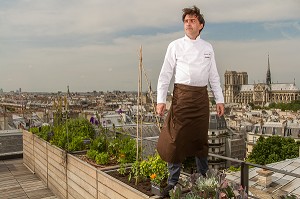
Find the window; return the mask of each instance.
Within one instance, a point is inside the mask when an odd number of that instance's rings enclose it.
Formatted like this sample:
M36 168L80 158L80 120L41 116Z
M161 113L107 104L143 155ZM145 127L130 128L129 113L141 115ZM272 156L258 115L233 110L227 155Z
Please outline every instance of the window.
M277 132L276 128L273 127L272 131L272 135L275 135Z
M287 131L287 136L291 136L292 134L292 129L289 128L285 131Z

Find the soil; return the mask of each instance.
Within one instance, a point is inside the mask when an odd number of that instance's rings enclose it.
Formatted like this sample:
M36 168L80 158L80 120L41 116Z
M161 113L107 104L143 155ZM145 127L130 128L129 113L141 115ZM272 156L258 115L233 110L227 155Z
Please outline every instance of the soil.
M135 179L131 179L131 181L128 180L129 176L129 175L128 171L125 175L120 174L117 170L112 170L108 172L107 173L107 174L121 181L126 184L143 193L149 196L154 196L151 191L151 184L150 179L147 179L143 181L141 181L136 184L135 183ZM92 165L97 168L106 168L110 167L113 168L114 166L118 166L118 164L116 161L112 160L107 164L105 165L99 165L93 160L89 158L85 155L80 154L76 154L75 156L84 161ZM189 173L193 173L193 170L195 170L194 165L189 163L194 161L188 161L186 162L185 163L186 167L183 168L183 171Z
M124 175L122 175L117 171L116 170L114 171L107 172L108 175L110 175L115 178L132 187L145 194L149 196L153 196L154 194L151 193L151 186L150 179L145 180L136 184L135 183L135 179L131 179L131 180L129 183L128 177L129 177L128 173Z
M110 175L115 178L132 187L145 194L149 196L153 196L154 194L151 193L151 184L150 179L148 179L138 183L139 184L135 184L135 179L131 179L130 183L128 179L129 177L129 173L122 175L116 170L113 170L106 173L109 175ZM112 161L108 164L104 165L99 165L93 160L87 157L85 156L87 155L82 155L76 154L76 157L92 165L97 168L105 168L119 165L116 163L118 162Z
M85 155L80 155L76 154L75 156L84 161L88 163L97 168L106 168L111 166L115 166L119 164L115 161L115 159L109 161L109 163L105 165L100 165L95 162L95 160L89 158Z

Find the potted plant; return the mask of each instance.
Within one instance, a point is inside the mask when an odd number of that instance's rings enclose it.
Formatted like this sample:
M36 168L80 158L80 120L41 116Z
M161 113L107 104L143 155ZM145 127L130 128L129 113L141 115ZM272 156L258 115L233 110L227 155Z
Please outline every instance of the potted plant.
M141 161L137 161L132 165L130 173L129 180L131 180L131 178L135 178L136 185L139 181L144 180L150 180L151 184L151 192L156 195L161 196L162 190L166 185L168 176L169 175L167 167L167 163L161 159L157 152L154 155L150 156L149 155L147 159Z
M188 178L184 181L183 186L188 188L190 191L186 194L182 194L182 186L177 186L172 190L170 192L170 198L173 199L216 199L214 198L221 199L228 199L226 198L239 199L237 198L246 199L247 195L244 189L239 185L233 182L228 181L226 178L226 173L221 173L213 170L208 172L207 177L203 177L202 175L197 174L193 174Z

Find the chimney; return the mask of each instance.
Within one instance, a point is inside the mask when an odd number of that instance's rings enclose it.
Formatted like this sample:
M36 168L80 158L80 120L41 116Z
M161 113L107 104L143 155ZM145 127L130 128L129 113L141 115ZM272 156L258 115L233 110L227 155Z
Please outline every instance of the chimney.
M258 179L257 183L262 186L266 188L269 187L272 182L272 174L275 172L265 169L261 169L257 171L258 175Z

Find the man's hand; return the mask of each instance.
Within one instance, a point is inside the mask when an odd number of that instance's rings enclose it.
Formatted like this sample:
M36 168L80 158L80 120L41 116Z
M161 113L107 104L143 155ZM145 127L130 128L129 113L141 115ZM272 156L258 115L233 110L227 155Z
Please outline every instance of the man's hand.
M164 103L158 103L156 107L157 114L160 116L163 116L164 114L164 112L166 108L166 104Z
M224 104L222 103L217 103L216 106L217 111L216 109L217 112L217 115L220 117L224 115Z

